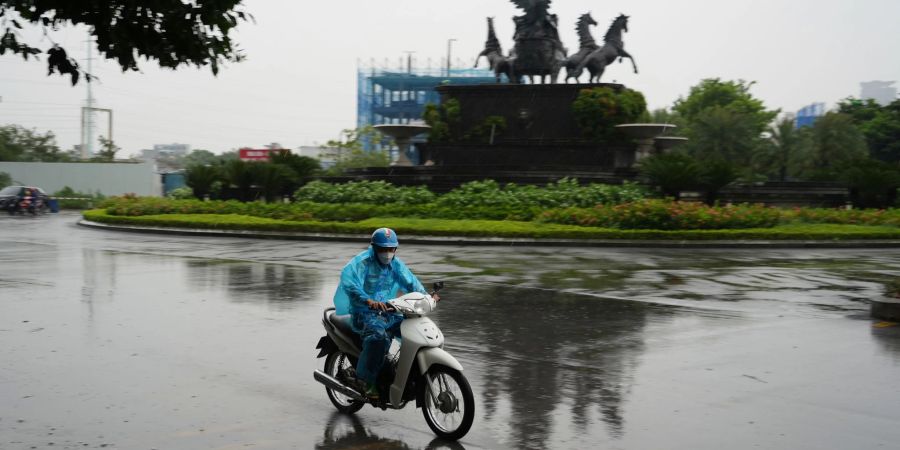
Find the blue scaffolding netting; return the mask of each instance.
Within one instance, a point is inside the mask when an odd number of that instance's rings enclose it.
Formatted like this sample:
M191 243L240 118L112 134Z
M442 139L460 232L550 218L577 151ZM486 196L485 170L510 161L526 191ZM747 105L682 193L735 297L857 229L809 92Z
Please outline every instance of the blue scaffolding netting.
M440 98L435 88L447 84L474 84L495 83L495 77L489 69L411 69L404 71L360 67L357 71L358 86L357 97L357 126L361 128L370 125L407 123L420 120L427 104L440 104ZM372 143L365 139L364 148L370 151L373 147Z

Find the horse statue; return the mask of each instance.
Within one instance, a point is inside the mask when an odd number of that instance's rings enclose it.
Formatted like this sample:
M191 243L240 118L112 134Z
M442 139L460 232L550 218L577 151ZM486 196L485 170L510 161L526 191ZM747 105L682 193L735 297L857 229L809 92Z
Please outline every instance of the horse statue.
M565 63L566 73L565 83L568 83L569 78L574 78L577 83L582 71L575 72L578 65L591 53L600 48L596 43L590 31L590 26L596 26L597 22L592 17L589 12L580 16L576 24L576 30L579 37L579 51L568 57Z
M622 32L628 32L628 21L629 17L621 13L613 22L606 34L604 38L605 42L603 46L589 54L585 59L580 62L576 68L575 73L580 74L585 67L589 70L590 76L589 82L595 83L599 83L606 67L613 62L616 58L620 58L620 63L625 58L630 58L634 69L634 73L639 73L633 57L624 50L624 45L622 39Z
M478 63L481 57L487 58L490 69L494 72L497 83L501 83L501 75L505 75L510 83L518 83L519 80L514 77L511 59L503 55L501 45L494 32L493 18L487 17L488 31L488 37L485 44L485 48L476 58L474 67L478 68Z

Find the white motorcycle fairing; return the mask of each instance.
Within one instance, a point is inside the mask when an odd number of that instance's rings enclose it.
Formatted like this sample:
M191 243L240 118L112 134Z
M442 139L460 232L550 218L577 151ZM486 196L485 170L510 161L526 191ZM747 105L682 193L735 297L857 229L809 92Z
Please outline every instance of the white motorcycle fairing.
M434 322L423 316L434 310L436 303L431 297L420 293L410 293L387 302L396 310L404 314L406 318L401 324L401 343L394 381L390 389L390 400L392 405L399 405L407 385L407 381L414 361L418 363L420 373L425 374L432 365L440 364L462 372L463 367L454 357L442 349L444 341L444 336Z

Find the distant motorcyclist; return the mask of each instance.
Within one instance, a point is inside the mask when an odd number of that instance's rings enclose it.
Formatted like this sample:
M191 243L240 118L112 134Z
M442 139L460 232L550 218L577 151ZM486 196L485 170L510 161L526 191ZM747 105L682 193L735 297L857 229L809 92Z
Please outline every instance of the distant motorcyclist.
M357 255L344 266L334 298L336 315L352 314L352 329L362 337L362 349L357 367L357 377L366 384L366 394L372 398L378 398L376 381L392 341L399 333L403 315L388 313L389 307L386 301L405 293L417 292L428 294L423 285L399 258L395 256L399 243L396 233L389 228L378 228L372 235L369 248ZM435 300L439 300L438 294L434 294Z
M23 213L28 212L34 212L34 195L32 189L28 188L24 188L22 192L19 199L19 204Z

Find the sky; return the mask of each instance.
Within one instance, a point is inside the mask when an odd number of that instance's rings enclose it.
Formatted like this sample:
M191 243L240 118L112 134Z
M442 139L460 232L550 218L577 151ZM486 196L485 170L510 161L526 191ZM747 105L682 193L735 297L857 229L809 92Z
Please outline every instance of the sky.
M334 0L319 2L279 0L245 0L243 9L254 16L255 22L242 23L234 37L248 60L227 65L214 77L208 68L161 69L152 62L142 62L140 72L122 72L113 62L94 60L93 71L101 80L92 86L97 107L113 109L113 137L125 157L157 144L182 143L219 153L242 147L259 148L274 141L288 148L325 143L356 124L356 73L359 62L397 67L410 51L417 67L439 67L451 38L454 67L471 66L486 38L486 16L494 17L497 34L506 52L512 47L513 16L521 14L509 0ZM669 107L703 78L755 81L751 92L770 108L790 112L814 102L825 102L829 108L847 96L859 96L859 82L875 80L900 80L900 0L632 0L608 1L554 0L550 8L559 18L562 41L573 54L579 47L574 27L577 16L589 11L598 23L592 32L599 42L612 20L621 12L631 17L624 43L641 72L633 74L629 63L610 66L602 81L618 82L643 92L651 109ZM87 96L85 83L72 87L66 77L46 76L46 60L27 62L8 54L0 57L0 125L15 124L54 134L63 151L80 143L80 110ZM87 29L69 26L50 35L85 66ZM22 36L43 48L52 45L36 30L26 30ZM106 116L98 114L98 134L106 135Z

